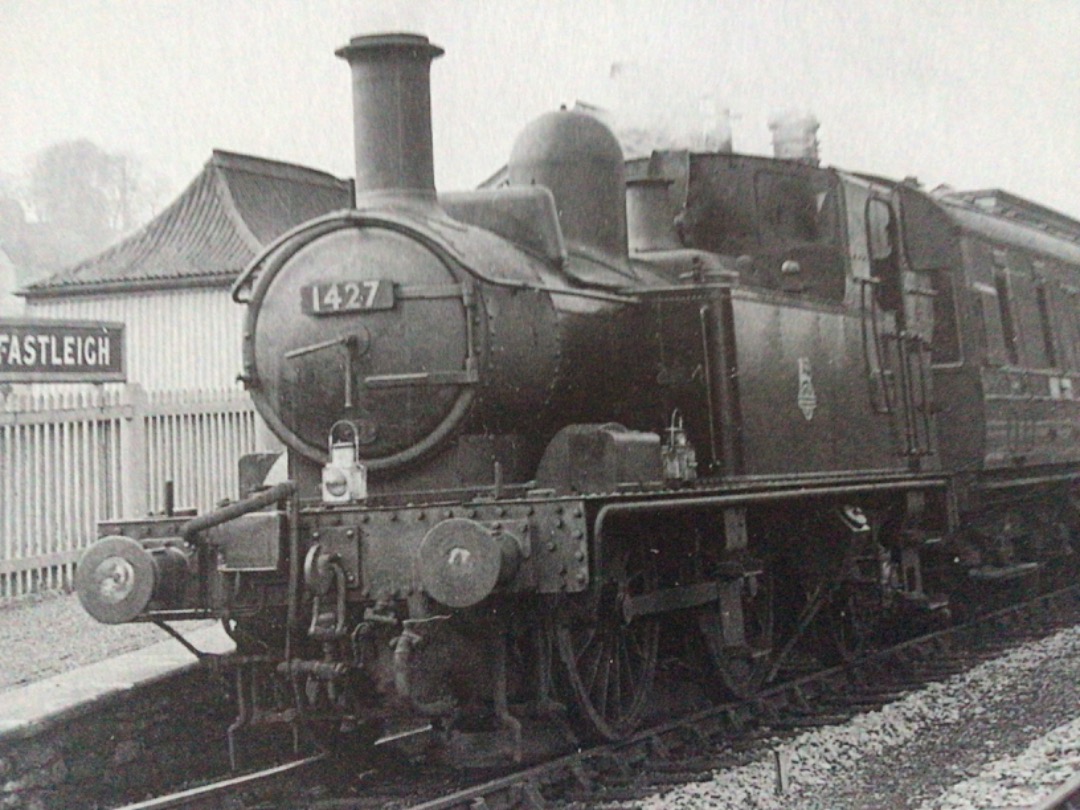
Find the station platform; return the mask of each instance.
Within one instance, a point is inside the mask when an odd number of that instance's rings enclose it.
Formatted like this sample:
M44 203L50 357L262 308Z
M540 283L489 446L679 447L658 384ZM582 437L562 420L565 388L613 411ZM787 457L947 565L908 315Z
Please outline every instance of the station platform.
M178 641L171 639L140 649L77 668L3 693L0 711L0 742L34 737L61 724L93 712L130 691L162 681L198 666L198 659ZM220 626L215 624L185 633L184 638L198 650L216 654L231 652L235 645Z

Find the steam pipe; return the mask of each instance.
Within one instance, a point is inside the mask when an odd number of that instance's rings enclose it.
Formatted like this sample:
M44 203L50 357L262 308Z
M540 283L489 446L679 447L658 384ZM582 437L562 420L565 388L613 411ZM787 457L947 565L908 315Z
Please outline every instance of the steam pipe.
M202 547L196 540L198 533L230 521L242 516L265 508L294 495L298 488L294 481L286 481L245 499L192 519L183 525L179 533L183 540L201 549ZM289 516L290 580L288 614L289 618L289 634L287 638L291 637L291 629L296 623L296 604L298 600L299 565L297 558L299 551L298 522L298 505L294 498ZM207 580L204 576L200 578L201 599L204 605L207 601L206 586Z
M196 534L235 519L243 515L263 509L293 495L297 490L296 482L286 481L248 498L195 518L184 524L180 531L180 535L185 542L193 543Z
M423 637L406 627L401 634L393 643L393 663L395 693L418 713L430 717L444 716L452 712L456 707L456 703L451 699L441 699L429 702L420 701L413 695L410 674L411 658L414 648L423 642Z

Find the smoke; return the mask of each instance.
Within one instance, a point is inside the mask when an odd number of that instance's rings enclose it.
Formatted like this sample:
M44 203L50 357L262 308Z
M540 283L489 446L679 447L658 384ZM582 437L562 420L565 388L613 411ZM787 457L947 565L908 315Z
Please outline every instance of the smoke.
M358 5L353 15L354 34L369 34L393 32L410 32L427 34L430 28L431 8L430 0L367 0Z
M809 110L790 109L776 112L769 117L768 126L772 133L774 155L779 158L798 160L815 165L819 164L819 145L816 134L820 123Z
M693 151L732 151L731 117L719 86L713 86L699 77L693 82L682 80L661 69L646 68L636 62L618 62L612 65L609 76L609 98L607 112L602 115L618 135L627 158L646 156L656 149L687 149Z

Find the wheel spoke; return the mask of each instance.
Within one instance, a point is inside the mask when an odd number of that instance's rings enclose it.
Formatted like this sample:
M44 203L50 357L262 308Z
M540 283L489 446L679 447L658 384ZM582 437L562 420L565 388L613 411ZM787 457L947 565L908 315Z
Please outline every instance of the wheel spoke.
M628 690L627 694L632 695L636 689L637 685L634 670L634 665L628 644L623 643L619 645L620 666L619 668L621 672L625 673L627 681L626 687Z
M656 587L657 578L654 561L646 548L637 545L624 548L620 554L611 556L611 568L600 591L593 625L563 624L555 628L555 639L570 695L579 710L580 719L590 734L611 740L626 736L634 729L643 709L655 675L659 634L659 620L654 616L642 617L628 624L623 619L621 608L623 598L644 594Z
M607 714L609 686L610 685L611 663L610 656L608 652L608 643L601 645L600 668L602 675L596 689L591 692L595 698L594 702L597 708L602 712Z
M648 655L646 650L642 646L642 639L635 633L629 632L624 640L628 655L632 653L637 659L645 659Z
M587 671L588 676L585 680L585 685L590 694L594 691L597 680L603 661L603 643L590 646L590 665L583 671ZM590 634L595 637L595 630L589 630Z
M596 636L596 627L589 627L581 631L585 637L577 646L578 649L577 658L579 662L583 659L586 653L591 649Z

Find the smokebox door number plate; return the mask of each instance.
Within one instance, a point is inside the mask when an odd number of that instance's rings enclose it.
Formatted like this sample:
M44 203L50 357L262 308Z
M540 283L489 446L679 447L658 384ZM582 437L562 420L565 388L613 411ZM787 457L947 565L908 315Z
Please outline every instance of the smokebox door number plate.
M304 313L317 316L351 312L392 309L394 305L393 281L377 279L372 280L330 282L305 286L301 287L301 306Z

